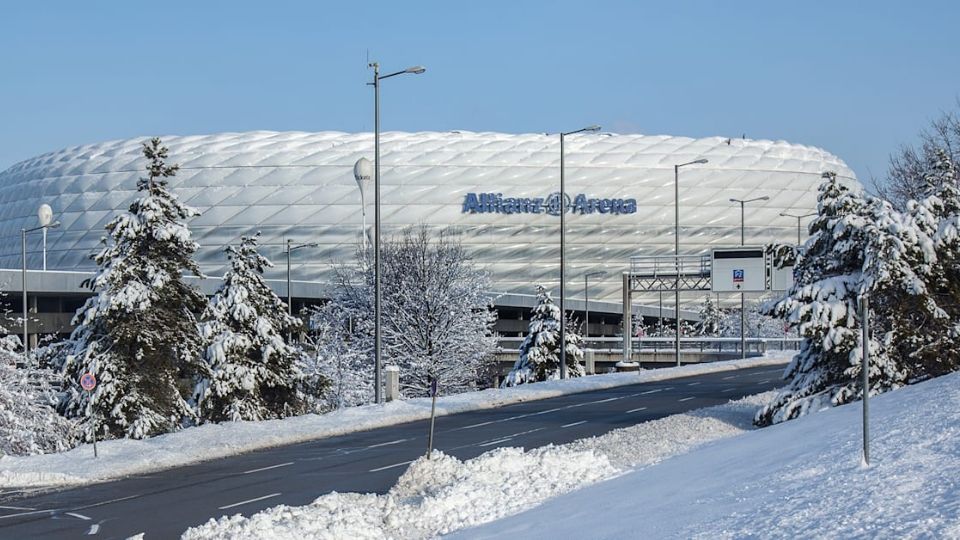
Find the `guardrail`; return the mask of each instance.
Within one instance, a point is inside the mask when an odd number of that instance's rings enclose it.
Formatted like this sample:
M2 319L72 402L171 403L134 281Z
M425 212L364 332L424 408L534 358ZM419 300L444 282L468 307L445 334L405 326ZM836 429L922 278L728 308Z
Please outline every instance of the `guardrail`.
M739 353L741 341L739 337L680 337L681 351L715 352L720 353ZM801 339L794 337L770 337L758 338L754 337L745 339L747 352L764 353L771 350L799 350ZM631 340L633 353L654 353L675 350L675 337L633 337ZM623 353L623 337L592 337L585 341L583 348L605 353ZM517 351L524 338L520 337L501 337L498 352Z

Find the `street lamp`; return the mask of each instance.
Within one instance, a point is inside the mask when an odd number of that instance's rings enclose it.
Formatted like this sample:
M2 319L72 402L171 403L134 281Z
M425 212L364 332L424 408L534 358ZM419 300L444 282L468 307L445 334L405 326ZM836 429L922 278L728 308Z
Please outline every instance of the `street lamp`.
M360 157L354 165L354 176L360 192L361 199L362 221L362 232L364 253L368 246L368 235L366 223L366 210L365 197L367 189L372 181L373 171L373 163L364 157Z
M42 229L43 240L42 259L42 270L47 271L47 227L53 222L53 212L50 205L43 203L38 209L38 220Z
M585 308L584 331L584 338L585 340L589 338L589 307L588 284L588 279L591 277L599 277L606 276L608 272L602 271L597 271L584 274L584 296Z
M22 230L22 304L23 312L22 314L23 348L25 356L29 352L28 333L28 304L27 281L27 266L26 237L28 233L43 229L45 234L47 228L56 228L60 227L60 221L52 222L52 211L48 205L42 205L38 213L38 217L41 224L36 227Z
M288 315L293 315L292 306L291 275L291 252L302 248L319 246L319 243L315 242L293 244L292 239L286 239L286 281L287 295ZM288 331L288 342L292 340L292 333Z
M676 277L674 291L675 293L675 317L676 321L675 352L676 366L681 366L680 355L680 345L681 327L679 295L680 287L680 248L679 239L680 233L679 210L679 168L696 164L704 164L708 163L708 159L703 158L692 161L674 165L675 177L675 256Z
M381 227L380 200L380 80L404 74L423 74L427 68L417 65L406 69L381 76L379 62L372 62L367 66L373 69L373 81L366 84L374 86L375 101L374 114L375 118L374 181L375 226L374 237L374 305L375 341L374 345L375 361L375 402L379 404L382 400L381 386L382 382L381 312L381 287L380 264Z
M817 213L810 213L802 215L797 215L785 212L781 212L779 215L782 217L786 217L795 218L797 221L797 242L798 248L801 244L801 221L803 218L810 217L817 215Z
M565 159L564 142L566 136L586 132L596 132L602 128L598 125L592 125L573 131L560 133L560 188L558 204L560 215L560 292L559 297L560 319L560 379L566 379L565 325L565 309L564 305L565 297L565 215L567 211L565 192Z
M765 201L769 200L768 196L761 197L744 200L733 198L729 198L730 202L739 203L741 210L741 246L745 246L745 205L752 202ZM745 292L740 292L741 306L741 326L740 330L741 336L741 358L746 358L745 345Z

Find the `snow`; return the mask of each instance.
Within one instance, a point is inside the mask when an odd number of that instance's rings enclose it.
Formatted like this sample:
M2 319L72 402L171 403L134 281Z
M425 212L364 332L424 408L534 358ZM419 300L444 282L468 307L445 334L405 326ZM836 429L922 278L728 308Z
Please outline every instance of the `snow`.
M751 418L762 402L771 398L772 392L719 406L660 419L560 446L547 446L525 452L522 448L500 448L464 462L438 452L414 462L387 494L330 493L303 507L278 506L247 517L238 514L211 521L184 533L185 540L203 540L213 538L251 539L352 538L430 538L513 514L561 494L618 475L634 466L651 464L709 441L738 434L752 428Z
M960 374L954 374L883 394L871 400L871 466L861 466L861 408L857 403L843 406L707 445L681 456L554 499L532 511L463 532L453 537L549 539L561 537L618 538L735 538L758 537L797 538L960 538L960 406Z
M347 408L322 415L305 415L278 420L201 425L144 440L118 439L98 443L99 458L94 459L91 445L87 444L63 453L20 457L0 456L0 487L60 486L103 481L257 450L430 418L430 398L418 398L377 405ZM494 389L439 397L437 401L437 415L445 415L613 387L751 367L785 364L788 359L783 353L752 359L689 365L683 367L599 375L525 385L507 389Z

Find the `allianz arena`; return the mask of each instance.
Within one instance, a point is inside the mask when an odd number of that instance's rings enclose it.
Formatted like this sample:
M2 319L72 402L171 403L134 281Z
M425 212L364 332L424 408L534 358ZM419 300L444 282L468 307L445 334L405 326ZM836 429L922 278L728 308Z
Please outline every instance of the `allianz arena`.
M586 272L607 271L610 278L591 287L591 300L620 303L621 285L616 275L627 268L629 256L672 254L674 241L674 165L704 158L709 162L680 169L681 252L704 253L713 247L740 245L740 211L730 198L747 199L767 196L769 200L749 204L746 219L746 243L794 242L797 222L779 213L807 214L815 210L817 187L825 170L853 179L854 174L840 159L821 149L778 141L607 134L581 134L565 138L568 291L578 291ZM225 269L224 247L255 231L262 231L266 254L278 263L270 277L281 279L285 274L283 241L319 243L293 253L293 280L324 283L329 279L332 264L349 261L362 237L362 201L352 170L359 157L373 158L373 136L369 133L256 132L162 137L180 171L169 185L182 200L202 213L189 223L201 248L197 258L205 274L218 277ZM477 264L491 272L495 292L530 294L535 283L557 285L559 273L559 228L558 205L560 143L557 135L455 132L393 133L381 135L382 216L385 236L412 225L455 228ZM48 269L69 271L93 269L89 255L97 249L106 223L130 204L145 164L140 148L146 137L66 148L23 161L0 173L0 233L6 240L0 254L0 268L16 269L20 267L19 231L37 226L36 208L48 203L63 226L48 233ZM37 236L30 239L28 267L39 268L41 256ZM373 192L366 195L367 225L373 227Z

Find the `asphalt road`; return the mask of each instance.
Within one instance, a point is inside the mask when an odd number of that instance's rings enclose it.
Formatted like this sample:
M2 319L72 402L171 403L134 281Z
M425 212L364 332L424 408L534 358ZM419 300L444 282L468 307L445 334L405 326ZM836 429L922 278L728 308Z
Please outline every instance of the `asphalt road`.
M206 522L209 518L240 513L247 515L278 504L305 505L328 491L385 493L405 470L407 464L425 453L428 421L419 421L248 453L241 455L80 488L37 494L0 493L0 539L66 538L124 538L144 531L146 539L177 538L186 528ZM538 447L551 443L564 443L693 409L710 406L777 387L783 366L766 366L588 392L441 417L436 420L435 448L465 460L500 446Z

